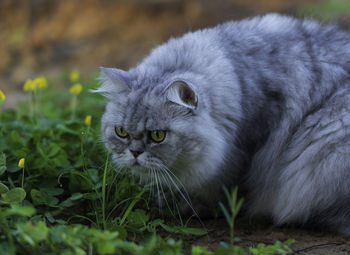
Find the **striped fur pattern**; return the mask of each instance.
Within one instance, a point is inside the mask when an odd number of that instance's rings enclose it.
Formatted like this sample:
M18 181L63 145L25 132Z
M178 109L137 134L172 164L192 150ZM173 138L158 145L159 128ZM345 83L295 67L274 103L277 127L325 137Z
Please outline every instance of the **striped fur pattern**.
M157 47L139 65L127 71L111 68L101 68L101 86L97 91L109 98L102 120L103 139L118 166L129 167L147 183L152 182L158 186L158 196L162 196L162 187L167 186L175 192L181 190L184 198L190 197L204 207L216 206L218 201L223 198L221 192L223 184L230 188L237 185L245 198L245 206L249 215L267 215L278 225L294 223L300 224L313 223L319 226L325 226L344 235L350 235L350 35L331 25L324 26L307 19L297 19L276 14L271 14L235 22L230 22L211 28L188 33L181 37L171 39L166 43ZM152 143L147 133L153 130L166 130L166 137L162 143ZM115 126L121 126L130 135L126 140L115 135ZM136 159L130 150L142 152Z

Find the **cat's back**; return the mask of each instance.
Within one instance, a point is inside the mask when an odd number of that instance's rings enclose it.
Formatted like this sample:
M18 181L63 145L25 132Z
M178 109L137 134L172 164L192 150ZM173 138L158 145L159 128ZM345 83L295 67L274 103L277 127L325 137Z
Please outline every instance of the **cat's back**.
M231 54L231 58L238 56L244 56L248 60L257 58L271 62L274 60L283 62L287 64L294 60L305 61L316 61L324 63L339 65L350 71L350 34L340 29L335 25L323 25L311 19L299 19L275 13L246 19L236 22L227 22L217 27L222 44L228 53Z
M258 42L267 44L270 42L276 42L280 41L285 43L285 46L299 40L301 41L310 39L317 45L324 43L327 44L336 43L350 45L349 41L345 40L349 38L349 33L342 31L337 25L331 24L322 24L314 20L307 18L296 18L289 16L273 13L262 16L256 16L251 18L247 18L240 21L230 21L213 28L218 30L223 40L229 42L241 42L240 45L248 45L251 43Z

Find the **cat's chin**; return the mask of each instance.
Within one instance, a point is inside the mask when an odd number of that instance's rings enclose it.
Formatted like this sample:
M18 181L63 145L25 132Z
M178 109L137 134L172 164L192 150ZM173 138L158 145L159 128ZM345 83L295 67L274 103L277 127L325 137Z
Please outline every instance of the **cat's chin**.
M136 162L132 164L128 167L131 169L131 173L136 176L139 177L144 178L150 175L150 170L146 167L143 166L139 163Z
M134 177L135 176L140 179L142 185L147 185L151 180L151 176L150 172L151 170L144 167L139 164L135 164L131 166L130 165L131 173Z
M129 168L131 170L131 174L140 179L142 185L146 185L153 181L154 181L155 175L156 171L157 173L157 181L159 185L163 184L163 182L162 178L159 178L159 174L161 174L154 168L148 168L147 166L143 166L139 163L130 165Z
M147 174L149 173L149 170L146 168L142 166L138 163L137 162L133 164L129 166L129 167L134 175L138 175Z

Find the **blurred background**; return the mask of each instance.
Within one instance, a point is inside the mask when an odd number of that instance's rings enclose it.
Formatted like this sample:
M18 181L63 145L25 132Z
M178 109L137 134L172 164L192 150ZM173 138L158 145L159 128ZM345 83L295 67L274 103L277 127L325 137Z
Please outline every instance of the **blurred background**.
M274 12L288 14L298 17L309 17L317 19L323 23L336 22L345 29L350 29L350 0L173 0L25 0L0 0L0 89L8 96L4 107L12 107L17 99L21 98L23 85L26 79L44 75L50 80L54 80L75 69L80 71L81 75L87 79L92 79L101 65L127 69L137 64L152 48L173 36L177 36L188 31L210 26L230 20L237 20L250 16Z

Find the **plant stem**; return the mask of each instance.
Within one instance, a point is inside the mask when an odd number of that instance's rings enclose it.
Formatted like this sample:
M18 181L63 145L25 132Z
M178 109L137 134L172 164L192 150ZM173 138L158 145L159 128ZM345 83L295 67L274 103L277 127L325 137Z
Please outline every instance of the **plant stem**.
M37 106L38 101L37 96L37 90L36 88L33 92L33 110L35 122L37 119L38 105Z
M77 103L77 95L74 94L71 102L71 108L72 106L71 110L72 110L71 116L71 120L74 120L75 119L75 115Z
M22 169L22 180L21 185L22 189L24 185L24 176L25 172L24 171L24 166Z
M106 179L108 166L109 160L109 152L107 155L104 171L102 183L102 208L103 224L103 228L105 231L106 227L105 212L106 188Z
M33 124L34 122L34 108L33 103L34 105L33 100L33 95L31 91L30 91L28 95L29 95L30 112L30 114Z

